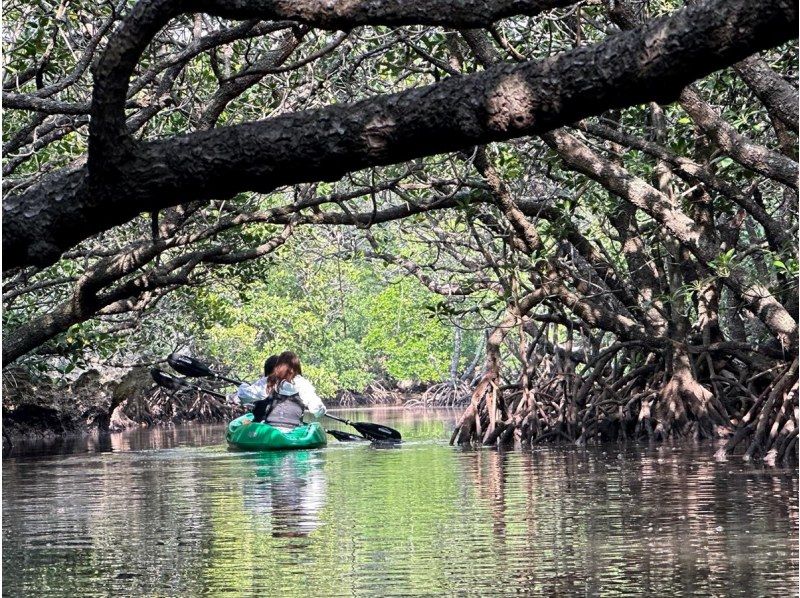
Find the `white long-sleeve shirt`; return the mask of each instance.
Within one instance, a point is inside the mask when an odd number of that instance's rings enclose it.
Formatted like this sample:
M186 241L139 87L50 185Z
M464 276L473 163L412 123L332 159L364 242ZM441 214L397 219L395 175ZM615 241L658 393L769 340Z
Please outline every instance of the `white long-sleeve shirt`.
M283 381L278 390L278 394L286 396L299 395L300 400L308 411L317 418L322 417L326 412L326 407L316 392L312 383L298 374L291 383ZM244 404L267 398L267 378L263 377L252 384L241 384L237 391L237 395Z

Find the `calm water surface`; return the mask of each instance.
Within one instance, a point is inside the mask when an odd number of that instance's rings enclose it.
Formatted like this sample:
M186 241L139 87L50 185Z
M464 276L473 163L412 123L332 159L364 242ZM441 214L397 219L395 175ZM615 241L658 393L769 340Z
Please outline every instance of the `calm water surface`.
M59 446L63 454L23 453L3 460L2 578L3 596L218 596L601 595L796 596L798 591L798 478L795 470L753 468L734 461L714 462L712 447L607 445L583 450L572 447L545 447L527 451L465 450L448 446L447 441L457 415L452 411L410 412L381 410L351 418L386 423L400 429L407 441L395 449L332 442L326 449L277 453L230 453L223 444L224 426L186 426L168 430L141 431Z

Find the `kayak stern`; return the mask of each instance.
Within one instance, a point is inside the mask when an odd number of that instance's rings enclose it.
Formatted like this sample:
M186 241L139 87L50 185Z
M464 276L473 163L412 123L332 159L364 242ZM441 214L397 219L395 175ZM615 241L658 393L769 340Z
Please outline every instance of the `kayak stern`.
M226 440L231 447L239 449L264 451L273 450L306 449L324 447L327 443L326 432L318 422L313 422L299 426L288 432L283 432L266 423L254 423L252 414L248 413L230 422L226 436Z

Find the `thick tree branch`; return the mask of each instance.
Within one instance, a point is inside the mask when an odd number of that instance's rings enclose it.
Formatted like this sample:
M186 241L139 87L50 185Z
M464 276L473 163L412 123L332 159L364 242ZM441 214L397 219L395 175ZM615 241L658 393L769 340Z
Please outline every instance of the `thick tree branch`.
M722 151L744 167L796 189L798 185L798 163L777 152L756 143L738 133L735 129L716 113L714 109L701 98L697 90L691 86L681 92L680 101L681 105L691 117L694 122L707 134Z
M285 184L336 179L345 173L373 165L388 164L483 143L544 132L589 115L650 100L669 101L689 82L757 51L792 39L797 30L797 6L787 0L773 0L755 5L744 0L708 0L590 47L583 47L544 61L494 67L476 75L452 78L435 85L372 99L349 106L338 106L144 144L128 152L116 122L102 115L121 113L128 81L110 82L99 75L117 71L99 68L93 115L95 147L116 149L94 156L96 162L109 157L114 177L90 178L88 169L49 178L22 194L7 198L4 208L4 269L29 264L51 264L61 252L88 236L121 223L139 213L195 199L224 198L244 190L266 192ZM139 4L134 12L138 14L152 6ZM255 9L239 17L256 15Z
M123 249L118 255L101 260L95 264L78 280L69 297L14 329L13 334L4 338L2 359L4 367L77 324L96 316L128 311L141 303L150 301L148 294L160 295L189 282L189 277L200 264L231 264L258 258L271 253L286 242L294 228L288 224L280 234L258 246L242 249L226 244L215 244L202 247L190 247L162 264L158 263L148 270L143 269L175 243L159 239L151 243L137 242Z
M675 154L660 144L631 135L601 124L582 122L578 127L596 136L629 147L640 150L669 164L677 175L693 184L701 182L710 190L714 190L731 200L744 209L763 227L771 247L776 250L792 246L794 242L794 238L783 223L779 222L768 214L765 208L734 185L717 176L706 167L688 158Z
M734 65L736 71L764 105L770 113L780 120L793 131L797 132L800 120L798 113L799 107L798 91L773 70L769 66L763 59L757 56L752 56Z

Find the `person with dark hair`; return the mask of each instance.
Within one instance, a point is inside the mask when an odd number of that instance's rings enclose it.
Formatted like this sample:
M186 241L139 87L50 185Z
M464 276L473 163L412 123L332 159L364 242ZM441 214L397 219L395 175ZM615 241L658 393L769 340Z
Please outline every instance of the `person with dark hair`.
M283 431L288 431L302 424L303 411L307 410L317 418L325 414L326 408L310 382L302 376L302 368L299 357L291 351L286 351L277 356L272 356L265 361L265 377L250 385L242 384L237 392L243 402L254 402L253 422L263 421Z
M264 365L264 378L268 377L274 369L278 361L279 357L278 355L271 355L265 360Z
M245 402L250 402L246 399L252 400L254 421L258 422L263 420L268 406L269 400L265 391L266 381L274 369L278 361L278 355L271 355L264 361L264 377L260 379L252 385L241 385L252 388L252 392L245 398L242 393L238 393L239 397ZM261 396L265 398L253 398L256 396Z

